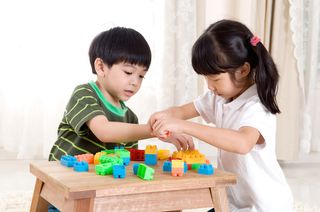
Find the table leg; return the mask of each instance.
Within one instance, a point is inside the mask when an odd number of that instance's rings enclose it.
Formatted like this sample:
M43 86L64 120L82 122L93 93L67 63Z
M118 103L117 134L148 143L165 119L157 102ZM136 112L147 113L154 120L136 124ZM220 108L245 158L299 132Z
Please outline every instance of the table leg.
M31 205L30 212L37 212L48 211L48 205L49 203L43 198L42 198L40 194L43 186L45 184L42 181L37 178L36 181L33 194L32 201Z
M218 187L210 188L212 200L214 205L215 212L229 212L228 200L227 198L226 187L224 186L216 186Z

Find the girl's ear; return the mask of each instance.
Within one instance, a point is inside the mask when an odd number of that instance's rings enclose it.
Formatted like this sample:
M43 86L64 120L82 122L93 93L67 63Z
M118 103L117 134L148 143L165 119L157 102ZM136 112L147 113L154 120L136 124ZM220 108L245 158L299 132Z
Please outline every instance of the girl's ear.
M100 58L96 58L94 62L94 65L97 75L100 76L104 77L105 75L104 63L102 59Z
M241 80L246 78L249 74L251 70L250 68L250 64L247 62L245 62L235 73L235 77L237 80Z

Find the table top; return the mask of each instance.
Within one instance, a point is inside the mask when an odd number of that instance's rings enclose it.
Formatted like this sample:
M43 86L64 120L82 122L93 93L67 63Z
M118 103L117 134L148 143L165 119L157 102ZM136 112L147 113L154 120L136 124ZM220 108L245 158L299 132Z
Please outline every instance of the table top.
M163 161L158 161L157 166L149 166L155 169L154 179L149 181L143 180L133 174L132 164L140 162L132 160L126 168L126 177L121 179L116 179L111 175L102 176L95 174L94 165L89 165L89 172L76 172L71 168L61 165L60 162L54 161L35 161L30 163L30 172L47 185L52 186L63 194L65 198L74 199L112 196L126 194L135 194L153 192L181 190L215 187L220 184L221 185L236 184L236 176L231 173L216 169L213 175L201 175L193 170L189 170L181 177L177 177L171 176L171 173L163 172L162 169Z

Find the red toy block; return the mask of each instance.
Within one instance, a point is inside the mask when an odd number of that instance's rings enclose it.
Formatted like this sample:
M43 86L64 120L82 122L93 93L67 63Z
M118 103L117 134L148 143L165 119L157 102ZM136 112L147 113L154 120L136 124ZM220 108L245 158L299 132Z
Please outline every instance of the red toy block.
M133 149L128 150L130 151L130 160L133 161L144 161L145 159L145 151L143 150Z

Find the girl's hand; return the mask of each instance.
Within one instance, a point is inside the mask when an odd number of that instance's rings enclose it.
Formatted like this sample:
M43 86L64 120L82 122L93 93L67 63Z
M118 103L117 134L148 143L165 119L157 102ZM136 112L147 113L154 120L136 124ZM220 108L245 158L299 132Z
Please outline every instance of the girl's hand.
M161 140L165 142L171 143L175 146L178 151L181 150L194 150L195 146L194 145L193 139L191 136L184 134L170 133L170 135L166 138L158 138Z

